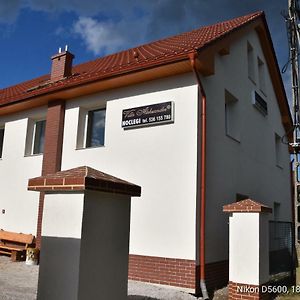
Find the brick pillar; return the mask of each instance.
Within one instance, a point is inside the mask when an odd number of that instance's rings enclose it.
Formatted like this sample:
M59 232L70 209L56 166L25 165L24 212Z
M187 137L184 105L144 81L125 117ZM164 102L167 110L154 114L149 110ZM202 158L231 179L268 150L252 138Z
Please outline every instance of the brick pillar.
M48 104L46 123L44 148L42 168L42 175L52 174L57 172L61 170L62 147L63 141L64 120L65 110L65 102L60 100L56 101ZM41 239L42 221L44 205L44 198L45 196L43 192L40 193L38 213L37 230L36 237L37 235L36 244L37 248L41 248Z
M270 296L263 287L268 285L269 279L269 229L268 225L269 217L268 213L272 213L272 209L250 199L223 206L223 211L231 214L229 220L229 283L228 290L229 292L228 299L251 299L255 300L264 299L269 299Z

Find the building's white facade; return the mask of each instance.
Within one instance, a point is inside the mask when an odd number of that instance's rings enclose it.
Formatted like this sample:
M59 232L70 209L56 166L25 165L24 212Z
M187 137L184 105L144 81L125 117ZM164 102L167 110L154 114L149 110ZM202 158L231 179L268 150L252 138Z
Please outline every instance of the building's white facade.
M130 254L192 260L197 260L197 218L196 197L197 163L197 111L198 87L194 74L191 72L73 99L66 102L66 106L61 170L65 170L79 166L86 165L136 184L142 186L142 196L132 200L131 217ZM201 78L207 97L207 156L206 263L228 260L228 236L227 215L222 213L222 205L236 201L239 196L247 196L273 208L276 206L276 219L283 221L291 221L291 195L289 154L287 145L278 142L278 138L286 135L281 120L281 116L268 68L257 33L253 30L230 44L228 55L215 55L215 74ZM38 193L27 192L27 179L41 175L42 155L25 155L26 142L30 142L27 136L29 119L39 120L46 117L47 106L12 115L0 117L0 125L5 125L5 133L0 170L1 193L0 200L0 228L11 231L35 234L37 224L38 202ZM167 101L174 101L174 123L163 125L124 130L121 126L122 110ZM84 111L97 108L106 108L105 141L104 147L80 148L80 141L85 133ZM268 112L266 116L252 104L254 90L267 102ZM231 112L226 112L224 103L231 103ZM251 54L253 66L247 67L251 61Z

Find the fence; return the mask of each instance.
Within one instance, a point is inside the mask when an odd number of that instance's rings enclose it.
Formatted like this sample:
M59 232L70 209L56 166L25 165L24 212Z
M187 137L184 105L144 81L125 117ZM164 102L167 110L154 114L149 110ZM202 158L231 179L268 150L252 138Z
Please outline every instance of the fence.
M292 274L294 267L294 253L293 230L293 224L290 222L286 222L270 221L269 224L269 272L271 276L276 274L289 272Z

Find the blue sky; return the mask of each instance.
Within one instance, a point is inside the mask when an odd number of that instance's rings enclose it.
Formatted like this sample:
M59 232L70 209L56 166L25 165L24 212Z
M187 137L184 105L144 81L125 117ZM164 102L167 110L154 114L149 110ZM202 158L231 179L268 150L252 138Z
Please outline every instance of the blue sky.
M134 46L217 22L243 15L260 10L265 10L280 68L286 63L288 58L288 48L284 18L280 14L282 10L287 10L287 0L129 0L7 0L0 0L0 67L1 71L0 82L0 88L8 86L48 73L51 65L50 57L57 52L58 48L68 44L70 50L75 56L74 64L94 59L101 56ZM284 81L289 82L289 71L284 77Z

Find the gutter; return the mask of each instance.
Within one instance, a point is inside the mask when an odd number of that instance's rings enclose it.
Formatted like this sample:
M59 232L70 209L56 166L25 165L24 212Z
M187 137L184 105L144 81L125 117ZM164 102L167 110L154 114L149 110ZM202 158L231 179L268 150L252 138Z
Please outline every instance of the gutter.
M197 52L189 54L190 63L196 78L198 86L198 109L197 116L198 114L197 131L198 143L197 158L197 190L196 194L198 204L199 202L198 200L200 196L200 245L199 249L200 267L200 286L202 294L203 299L209 299L205 281L205 229L206 221L205 223L206 191L206 96L200 77L199 73L196 66ZM199 186L199 175L200 177L200 189ZM198 278L198 274L196 274L196 278ZM196 288L198 283L196 281ZM200 90L201 98L199 92Z

